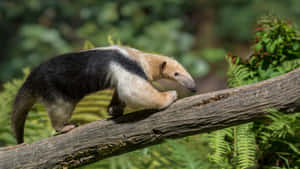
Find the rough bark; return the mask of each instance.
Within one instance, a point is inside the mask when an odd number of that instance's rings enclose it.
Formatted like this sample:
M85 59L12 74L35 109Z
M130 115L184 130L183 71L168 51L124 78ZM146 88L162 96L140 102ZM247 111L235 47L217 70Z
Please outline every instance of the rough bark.
M255 84L203 94L190 97L179 100L167 109L159 112L151 111L141 111L132 113L113 120L107 119L93 122L79 127L66 134L56 136L38 141L29 145L24 145L7 148L0 150L0 169L33 168L71 168L76 167L109 157L117 155L162 142L165 138L177 138L215 130L255 120L262 117L268 113L267 108L285 109L290 112L298 111L300 103L300 68L287 74Z

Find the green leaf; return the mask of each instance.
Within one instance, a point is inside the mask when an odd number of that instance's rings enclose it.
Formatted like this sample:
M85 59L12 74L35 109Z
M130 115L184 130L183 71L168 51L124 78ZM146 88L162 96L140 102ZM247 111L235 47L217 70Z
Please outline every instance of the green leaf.
M91 43L93 42L91 42L87 40L86 40L84 44L84 45L83 49L86 50L90 49L95 48L95 45Z

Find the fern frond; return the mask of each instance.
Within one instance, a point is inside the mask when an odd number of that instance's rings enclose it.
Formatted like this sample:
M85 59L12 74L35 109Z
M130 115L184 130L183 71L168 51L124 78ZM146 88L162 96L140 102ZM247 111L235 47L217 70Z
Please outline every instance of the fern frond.
M119 38L116 43L115 40L114 42L112 35L110 34L109 36L108 34L107 41L109 44L110 45L122 45L121 41Z
M233 129L231 128L227 128L225 129L219 130L214 132L210 134L210 147L214 149L216 151L210 157L211 160L220 166L228 165L224 163L228 162L227 155L231 153L232 151L232 149L230 145L230 142L226 141L226 137L228 137L232 138L233 134Z
M201 168L200 163L201 162L197 159L196 152L194 151L187 151L186 145L180 143L175 140L168 140L168 145L172 147L173 151L173 153L172 155L176 161L181 161L182 166L180 166L184 169L197 169Z
M249 123L238 126L237 125L236 132L236 137L235 135L237 151L238 167L242 169L246 169L246 168L255 166L256 162L256 147L255 134L252 130L253 126L253 123Z
M227 60L229 64L228 70L227 73L228 77L229 77L227 82L229 87L235 87L245 85L255 81L256 80L254 77L255 72L252 72L247 66L243 64L239 64L240 60L238 57L235 62L233 64L231 58L226 57L228 58ZM249 81L250 79L251 81L251 82Z
M83 49L86 50L90 49L95 48L95 45L91 42L87 40L86 40L84 44L84 45Z

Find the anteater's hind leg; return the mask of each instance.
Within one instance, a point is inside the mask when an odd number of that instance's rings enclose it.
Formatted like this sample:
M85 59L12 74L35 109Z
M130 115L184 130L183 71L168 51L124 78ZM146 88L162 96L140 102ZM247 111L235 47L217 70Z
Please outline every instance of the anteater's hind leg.
M60 133L64 133L69 131L76 127L75 125L70 125L69 122L71 118L73 110L74 110L76 103L71 102L63 100L64 99L57 99L53 102L45 102L46 109L50 118L52 125L55 130Z

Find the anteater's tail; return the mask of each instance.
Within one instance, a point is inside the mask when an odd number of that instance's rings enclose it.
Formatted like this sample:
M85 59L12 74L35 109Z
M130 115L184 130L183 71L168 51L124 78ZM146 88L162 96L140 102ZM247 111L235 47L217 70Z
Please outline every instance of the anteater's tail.
M24 141L24 127L26 118L29 111L33 105L35 103L36 99L27 88L26 88L24 84L19 90L15 99L13 105L11 116L11 128L16 139L18 144L25 142Z

